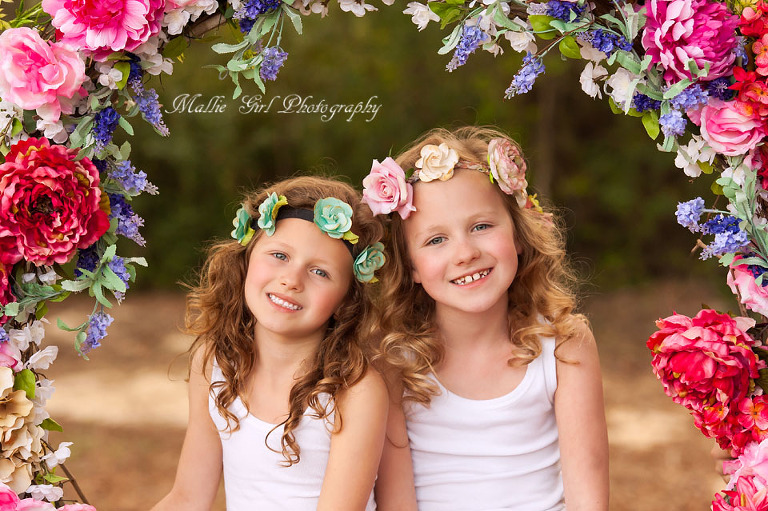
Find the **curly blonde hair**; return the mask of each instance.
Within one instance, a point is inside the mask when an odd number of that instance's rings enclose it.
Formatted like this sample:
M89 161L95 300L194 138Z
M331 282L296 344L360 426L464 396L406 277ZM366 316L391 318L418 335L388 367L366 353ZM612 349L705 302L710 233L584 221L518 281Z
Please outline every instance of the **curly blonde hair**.
M586 321L583 315L575 314L577 280L566 259L564 230L558 226L553 215L519 207L514 197L503 193L498 186L494 186L513 221L516 243L522 250L515 279L508 291L510 340L517 349L514 357L509 360L509 365L526 365L541 354L540 336L556 337L558 347L581 332ZM381 275L382 286L376 321L370 325L377 330L379 341L375 359L392 372L403 387L403 399L428 405L432 397L438 393L438 388L427 375L442 360L444 353L439 334L434 324L435 302L412 278L412 268L407 248L403 220L397 215L391 215L387 251L388 262ZM493 128L465 127L452 131L438 129L430 131L406 148L395 160L405 171L414 167L423 146L445 144L457 151L460 159L468 163L487 165L488 142L494 138L504 138L516 145L508 136Z
M228 409L235 399L240 398L247 408L246 389L258 356L254 336L256 319L247 306L244 295L244 287L250 254L263 231L258 230L246 247L234 240L219 241L210 246L196 286L190 286L185 317L185 330L197 337L189 352L203 349L204 368L215 361L223 373L224 381L212 382L211 387L219 413L226 418L232 432L240 428L239 419ZM354 278L341 305L329 322L324 338L307 373L293 385L289 396L290 410L288 418L273 429L284 426L281 442L282 452L288 466L300 461L300 449L293 434L308 407L312 407L315 418L326 419L335 412L335 430L341 430L341 416L335 405L335 399L340 392L356 384L366 373L368 365L361 341L361 320L369 315L371 304L368 287ZM334 197L348 203L353 209L352 231L360 237L353 250L353 260L366 247L380 240L383 235L383 225L360 200L360 195L349 185L332 178L303 176L291 178L269 185L246 196L243 205L252 218L259 218L258 207L271 192L285 196L291 207L311 210L320 198ZM326 401L320 398L324 393L331 398Z

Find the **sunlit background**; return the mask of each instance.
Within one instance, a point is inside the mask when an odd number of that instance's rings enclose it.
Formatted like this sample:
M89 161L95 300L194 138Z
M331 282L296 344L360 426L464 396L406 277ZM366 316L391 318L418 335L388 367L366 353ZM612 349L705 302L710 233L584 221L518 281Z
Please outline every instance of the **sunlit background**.
M521 60L511 49L496 57L482 51L453 73L444 71L451 55L437 55L443 34L435 24L420 33L398 5L357 18L333 6L327 18L305 17L303 37L286 25L281 45L290 55L276 82L270 82L259 104L272 104L269 112L241 111L242 99L232 99L233 84L205 65L227 61L210 50L210 44L232 38L226 26L189 48L171 76L151 81L168 112L180 96L200 94L195 104L204 106L217 95L224 112L166 113L170 138L159 137L144 122L134 119L132 162L160 188L160 195L137 197L133 208L144 218L145 249L123 239L119 252L147 257L150 267L140 272L102 345L86 362L75 356L70 335L50 327L48 337L62 346L60 360L51 371L58 387L49 411L65 427L58 439L76 441L69 466L86 495L101 511L146 510L171 487L186 422L185 351L191 340L178 332L184 305L179 283L192 281L207 240L228 236L242 190L297 173L341 174L357 185L374 160L394 154L428 128L492 123L519 140L528 159L530 189L560 208L568 226L569 250L584 281L584 310L592 320L601 351L611 447L612 510L707 510L713 494L722 485L709 454L711 443L698 432L684 409L667 398L652 374L645 342L657 318L677 312L694 315L703 303L722 309L737 308L724 289L725 272L714 261L702 262L691 251L696 239L674 221L676 202L707 195L712 179L705 175L693 184L673 163L673 155L659 153L638 119L612 115L606 101L593 100L581 91L578 80L582 65L548 57L546 72L527 96L504 100L503 95ZM377 115L337 113L330 121L315 113L280 112L291 94L311 104L378 104ZM87 313L82 301L51 309L73 325ZM244 97L262 94L254 84L244 85Z

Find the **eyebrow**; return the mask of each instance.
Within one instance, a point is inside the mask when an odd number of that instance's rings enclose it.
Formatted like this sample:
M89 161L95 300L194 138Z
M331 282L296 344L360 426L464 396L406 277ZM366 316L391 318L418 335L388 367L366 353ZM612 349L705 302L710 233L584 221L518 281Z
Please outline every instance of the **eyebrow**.
M270 250L282 250L287 252L291 252L295 249L293 246L285 242L277 240L273 240L264 240L268 243L273 243L274 245L265 244L265 249ZM314 252L309 259L309 264L317 264L324 267L324 269L329 269L334 259L322 257L318 252Z

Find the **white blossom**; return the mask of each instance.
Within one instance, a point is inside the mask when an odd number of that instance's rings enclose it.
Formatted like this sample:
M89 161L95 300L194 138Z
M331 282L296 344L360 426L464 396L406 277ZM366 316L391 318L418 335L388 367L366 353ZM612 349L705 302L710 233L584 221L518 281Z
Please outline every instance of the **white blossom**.
M702 172L698 163L703 162L711 164L716 156L716 152L707 144L701 136L694 134L686 146L679 146L674 162L676 166L684 171L684 173L690 177L698 177Z
M58 346L47 346L47 347L33 354L26 363L24 367L35 370L46 370L55 360L58 354Z
M59 500L63 497L63 488L54 486L50 484L45 484L43 485L31 485L27 490L31 497L40 501L45 500L49 502L55 502Z
M54 121L43 119L38 119L36 125L37 130L43 131L45 137L59 144L66 142L69 136L63 124L60 120Z
M601 79L608 75L608 70L598 64L596 65L592 62L588 62L580 76L580 83L584 92L593 98L597 97L602 99L600 87L596 82L596 80Z
M365 0L339 0L340 7L342 11L347 12L352 12L355 16L360 17L364 16L367 11L377 11L378 9L371 5L365 3Z
M510 42L512 48L517 52L524 52L537 53L537 48L535 42L535 37L532 32L532 27L528 22L516 16L512 21L512 22L522 28L520 31L508 31L504 33L504 37Z
M74 443L71 442L61 442L55 452L51 452L47 454L42 458L50 470L54 468L58 465L66 461L71 454L69 447Z
M11 329L8 333L10 342L20 350L25 351L32 344L39 345L44 336L44 324L48 322L44 317L43 319L34 321L30 324L26 324L20 329Z
M39 274L39 278L40 282L46 285L54 285L59 277L57 273L52 269L54 268L49 267L47 272Z
M623 68L619 68L611 77L606 80L606 84L611 90L606 89L606 92L620 108L624 108L631 101L637 83L642 81L634 82L640 79L640 75L636 75Z
M98 83L103 86L115 90L118 88L117 83L121 81L123 77L122 72L113 67L111 63L103 63L97 62L95 65L96 70L101 74L98 79Z
M600 62L606 59L607 57L606 53L603 52L594 48L589 42L581 40L577 40L581 47L580 52L581 56L583 59L592 61L596 63Z
M411 2L406 5L408 6L402 13L412 16L412 22L417 26L419 31L424 30L430 21L440 22L440 17L427 6L418 2Z
M190 20L191 13L183 8L177 8L163 14L163 25L168 27L168 34L173 35L180 34Z

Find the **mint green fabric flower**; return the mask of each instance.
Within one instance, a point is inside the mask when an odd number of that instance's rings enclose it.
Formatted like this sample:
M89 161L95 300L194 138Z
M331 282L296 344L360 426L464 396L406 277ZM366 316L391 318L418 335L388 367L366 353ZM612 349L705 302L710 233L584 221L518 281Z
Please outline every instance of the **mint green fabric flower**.
M346 203L338 199L332 197L328 197L317 201L314 208L314 222L318 227L332 238L337 239L343 239L353 244L357 243L359 237L350 232L353 212L351 207Z
M238 241L241 245L246 246L253 236L255 231L251 226L251 218L243 205L237 211L233 223L235 229L231 232L231 236Z
M358 256L355 260L353 268L355 276L359 281L364 283L377 281L373 273L382 267L386 261L384 253L384 245L378 242L369 246L362 252Z
M272 236L274 234L276 227L276 218L280 207L288 204L286 197L282 195L279 196L273 191L261 204L258 209L260 216L258 220L258 225L268 236Z

